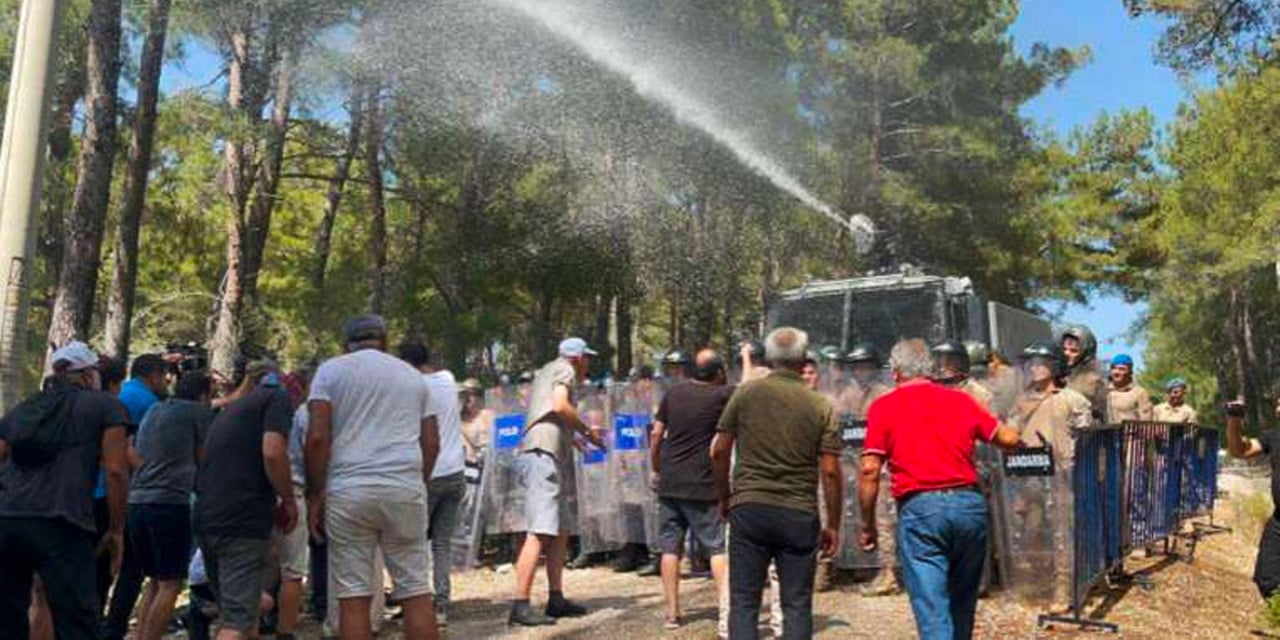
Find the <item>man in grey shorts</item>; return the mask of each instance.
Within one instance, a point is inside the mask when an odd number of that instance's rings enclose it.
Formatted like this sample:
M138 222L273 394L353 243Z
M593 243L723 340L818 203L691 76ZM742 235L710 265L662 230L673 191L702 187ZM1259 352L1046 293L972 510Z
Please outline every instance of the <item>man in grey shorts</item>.
M528 426L523 435L517 464L526 490L526 513L528 533L516 563L516 588L509 619L510 625L535 626L554 624L554 618L586 615L586 609L564 598L562 582L571 517L561 479L573 473L572 442L574 430L580 433L596 446L604 447L598 426L589 427L580 419L572 400L572 390L585 375L589 359L594 353L581 338L567 338L559 344L559 357L538 371L533 381L528 412ZM549 596L544 615L530 608L530 595L539 559L545 551Z
M682 624L679 594L680 564L686 532L692 531L694 539L710 557L710 564L720 597L721 618L727 625L727 568L723 523L719 513L710 456L710 445L733 390L726 385L726 368L723 359L712 350L704 349L695 358L692 379L677 383L663 398L656 415L651 440L651 466L658 478L657 491L659 502L659 545L662 553L661 572L666 600L666 629L676 629Z

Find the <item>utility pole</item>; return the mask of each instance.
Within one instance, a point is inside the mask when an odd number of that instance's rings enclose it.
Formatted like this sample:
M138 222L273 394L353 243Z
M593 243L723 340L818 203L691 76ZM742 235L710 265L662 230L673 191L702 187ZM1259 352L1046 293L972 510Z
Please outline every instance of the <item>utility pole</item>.
M50 98L56 59L54 53L61 12L67 0L24 0L21 7L3 136L0 146L0 295L0 410L7 410L21 398L30 282L34 265L36 219L40 204L41 184Z

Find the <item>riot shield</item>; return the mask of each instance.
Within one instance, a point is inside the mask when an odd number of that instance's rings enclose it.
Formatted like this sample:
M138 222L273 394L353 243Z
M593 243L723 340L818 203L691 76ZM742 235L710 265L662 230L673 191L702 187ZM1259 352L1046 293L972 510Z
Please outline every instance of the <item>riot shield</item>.
M896 506L890 494L890 483L887 470L882 477L876 510L877 526L880 533L878 548L868 553L860 547L860 536L862 528L862 516L858 496L858 487L861 470L861 459L867 426L865 420L856 420L852 414L844 414L840 427L844 448L842 462L845 479L842 522L840 536L840 546L833 561L836 567L849 570L887 568L892 566L895 552Z
M1065 605L1071 603L1074 548L1072 535L1074 519L1073 461L1069 455L1047 445L1003 454L998 484L999 496L997 517L1003 522L996 531L1002 582L1006 592L1025 602L1045 607Z
M890 493L890 481L887 465L882 476L876 510L876 521L879 534L879 545L875 551L866 552L861 549L859 540L862 527L862 518L858 495L858 488L861 471L861 460L867 427L866 418L872 403L891 389L884 371L878 370L870 376L858 374L839 390L836 400L836 407L844 449L842 457L843 474L845 475L841 543L834 561L835 566L842 569L886 569L894 566L896 549L896 504Z
M619 543L649 544L656 541L656 499L649 482L651 466L649 456L649 436L656 410L657 389L652 385L638 383L616 387L613 391L612 441L613 453L611 467L619 505L620 533Z
M454 552L452 558L453 569L463 571L472 569L478 559L484 528L484 512L483 505L484 497L489 494L488 487L489 474L484 472L483 461L467 461L465 469L466 487L459 507L458 520L451 542Z
M611 481L610 460L614 455L612 451L598 448L579 439L576 443L576 489L573 494L576 505L577 522L583 553L596 553L615 549L619 533L618 501ZM584 388L579 394L578 411L584 422L590 426L601 428L607 443L610 432L608 393L595 388Z
M527 407L514 387L507 386L493 389L486 394L486 406L495 413L492 436L485 457L484 468L489 474L487 491L484 495L483 521L485 533L492 535L526 531L524 503L525 490L515 463L526 422Z

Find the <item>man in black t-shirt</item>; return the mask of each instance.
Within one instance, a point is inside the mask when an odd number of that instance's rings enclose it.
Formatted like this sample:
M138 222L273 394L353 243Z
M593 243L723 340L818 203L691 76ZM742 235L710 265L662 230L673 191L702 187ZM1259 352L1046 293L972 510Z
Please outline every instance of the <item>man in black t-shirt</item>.
M197 474L194 527L202 553L209 582L218 600L222 633L230 632L243 639L255 634L267 565L271 531L274 524L287 534L297 525L298 517L287 450L292 418L287 393L269 376L266 381L223 408L210 426L205 445L206 457Z
M28 616L34 574L41 575L57 638L74 640L98 638L97 618L100 605L95 578L95 546L112 556L112 566L118 570L123 544L123 532L127 487L126 434L127 414L118 399L99 390L98 357L84 343L72 342L53 352L54 376L47 387L55 394L60 386L69 393L61 402L71 402L70 433L65 446L49 462L20 464L10 458L12 412L0 421L0 638L28 638ZM96 539L93 494L100 464L106 475L107 498L110 523L104 538Z
M717 509L717 499L710 458L710 446L722 413L733 390L726 385L725 363L713 350L701 350L695 358L694 377L671 388L664 397L656 414L651 443L651 465L658 477L657 490L659 501L659 544L662 554L661 571L666 601L666 624L668 629L679 627L681 613L678 594L680 563L686 533L692 529L694 537L711 558L711 567L722 605L727 602L727 566L723 524Z
M1232 456L1244 459L1252 459L1267 455L1271 469L1271 491L1274 504L1280 505L1280 430L1273 429L1264 432L1257 438L1247 438L1242 436L1242 423L1247 410L1242 400L1226 404L1227 447ZM1274 512L1266 522L1258 550L1253 579L1264 599L1276 594L1280 587L1280 517ZM1280 419L1280 400L1276 407L1276 416Z

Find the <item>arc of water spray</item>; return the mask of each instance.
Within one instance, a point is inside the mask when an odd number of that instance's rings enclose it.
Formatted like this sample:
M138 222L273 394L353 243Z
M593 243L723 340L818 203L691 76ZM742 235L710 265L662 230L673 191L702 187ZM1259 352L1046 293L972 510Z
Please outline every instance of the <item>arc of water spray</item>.
M569 8L554 0L492 0L496 3L518 11L554 34L572 43L595 62L627 77L641 96L665 106L680 120L699 129L727 148L743 163L812 209L819 212L850 232L859 251L870 247L875 231L873 223L864 215L853 215L848 217L815 196L766 154L754 147L747 136L724 123L709 106L682 90L659 69L645 63L622 46L622 39L593 29Z

